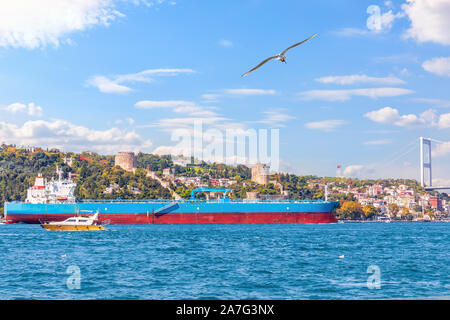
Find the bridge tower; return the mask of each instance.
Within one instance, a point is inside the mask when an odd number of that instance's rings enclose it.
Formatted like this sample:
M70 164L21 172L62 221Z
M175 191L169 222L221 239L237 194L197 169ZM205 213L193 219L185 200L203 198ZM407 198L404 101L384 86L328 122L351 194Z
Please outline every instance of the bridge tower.
M423 138L425 137L420 137L420 168L421 186L424 187L431 187L432 185L432 166L431 145L431 139ZM425 185L425 169L428 169L429 175L429 183ZM425 146L429 146L427 151L428 157L425 158Z

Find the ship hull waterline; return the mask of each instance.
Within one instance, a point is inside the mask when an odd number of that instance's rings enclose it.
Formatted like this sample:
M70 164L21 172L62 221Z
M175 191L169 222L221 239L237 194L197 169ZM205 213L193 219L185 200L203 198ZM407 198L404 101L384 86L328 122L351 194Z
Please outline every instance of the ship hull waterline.
M120 201L102 202L86 202L59 204L33 204L22 202L5 203L5 218L11 223L32 223L59 222L71 217L78 215L98 213L99 222L105 224L309 224L336 223L337 221L333 212L339 202L316 201L260 202L251 203L227 201L162 201L124 202Z
M154 214L138 213L134 214L130 213L120 214L99 214L99 222L103 224L317 224L336 223L337 221L333 213L326 212L324 213L271 213L266 212L262 213L255 213L225 213L221 214L213 213L168 213L162 216L158 216ZM40 224L44 222L57 222L62 221L73 216L73 214L15 214L6 216L10 223L17 223Z

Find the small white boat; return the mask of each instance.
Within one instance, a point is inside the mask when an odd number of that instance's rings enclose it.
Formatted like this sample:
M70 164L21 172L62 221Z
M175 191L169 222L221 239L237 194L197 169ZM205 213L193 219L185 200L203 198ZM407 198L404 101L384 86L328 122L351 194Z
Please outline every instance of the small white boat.
M52 222L40 224L44 229L52 231L89 231L106 230L102 225L98 223L98 212L92 216L77 216L71 217L61 222Z

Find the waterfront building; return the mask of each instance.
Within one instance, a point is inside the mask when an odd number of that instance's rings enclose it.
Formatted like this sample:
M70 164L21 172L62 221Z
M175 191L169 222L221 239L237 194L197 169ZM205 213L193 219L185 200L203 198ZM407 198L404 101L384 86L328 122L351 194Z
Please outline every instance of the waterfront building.
M429 205L438 210L442 210L442 203L441 199L440 199L437 197L430 197L429 200Z

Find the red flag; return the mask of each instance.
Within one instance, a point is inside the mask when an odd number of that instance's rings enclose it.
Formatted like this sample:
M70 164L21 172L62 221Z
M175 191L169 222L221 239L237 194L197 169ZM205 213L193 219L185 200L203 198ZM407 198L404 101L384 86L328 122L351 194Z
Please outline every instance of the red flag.
M337 168L340 169L341 167L341 165L338 165Z

